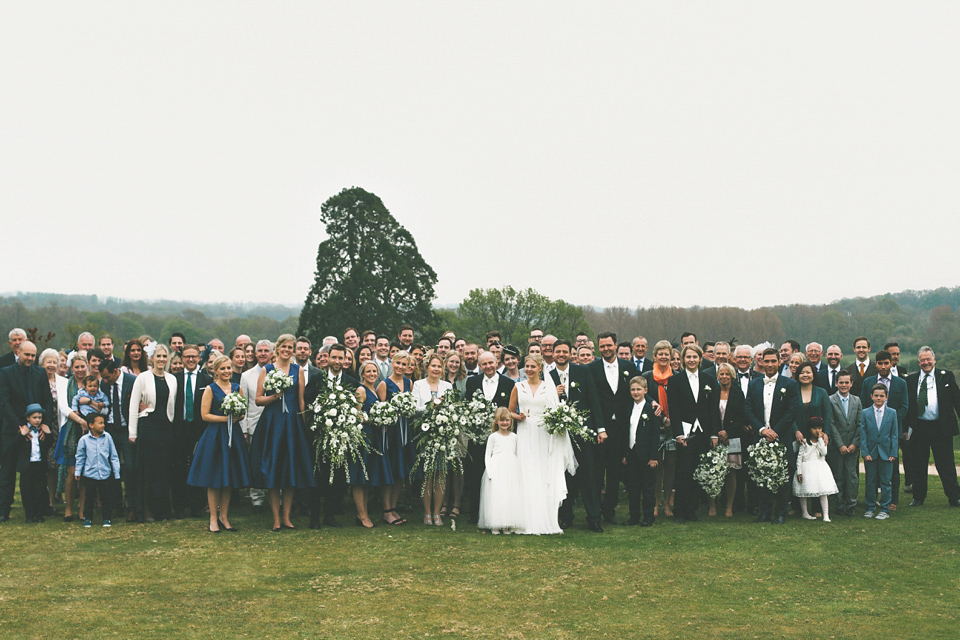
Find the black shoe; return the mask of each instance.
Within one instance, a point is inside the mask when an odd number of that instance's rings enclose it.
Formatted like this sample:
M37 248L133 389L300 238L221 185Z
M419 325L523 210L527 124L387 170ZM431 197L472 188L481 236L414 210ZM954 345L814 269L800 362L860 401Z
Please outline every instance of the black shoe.
M781 515L779 516L778 516L774 519L773 524L777 525L781 525L785 523L785 517Z
M637 518L629 518L629 519L623 522L622 524L626 526L636 526L640 524L640 520Z
M318 530L321 528L320 521L317 519L310 519L309 529L314 530Z
M761 523L770 522L770 516L768 515L759 515L754 521L754 523Z
M654 525L654 521L650 520L644 520L640 522L640 526L643 527L650 527Z
M949 504L952 507L960 507L960 500L953 500L955 501L950 501Z
M922 506L924 502L921 500L914 499L910 502L909 506L914 507L918 506Z
M566 529L570 527L572 523L569 521L563 520L559 522L559 525L561 529Z
M589 530L598 533L603 533L604 530L599 522L593 522L588 525Z
M335 520L334 516L326 516L323 520L323 524L326 526L336 528L340 528L343 526Z
M613 514L604 514L603 517L603 521L609 524L617 524L615 517Z

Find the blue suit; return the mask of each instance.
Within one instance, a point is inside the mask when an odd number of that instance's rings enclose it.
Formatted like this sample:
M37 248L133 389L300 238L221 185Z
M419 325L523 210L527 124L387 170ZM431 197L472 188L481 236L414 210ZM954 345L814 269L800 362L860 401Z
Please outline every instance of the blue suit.
M898 422L898 440L903 438L904 426L909 408L909 394L906 379L890 375L890 384L886 406L896 411ZM879 375L867 376L863 381L863 387L861 391L861 403L865 410L872 406L871 389L878 381ZM900 484L899 459L892 464L891 478L892 496L891 502L895 505L899 503ZM906 444L904 441L904 454L903 458L905 469L909 463ZM894 457L901 458L895 449Z
M891 485L892 469L894 462L890 458L896 459L898 452L899 422L896 412L889 407L884 408L881 423L878 427L875 407L872 405L862 411L860 422L861 450L864 459L866 480L865 499L868 511L874 511L876 507L876 490L879 482L881 492L880 507L881 511L889 511L892 495ZM872 460L867 460L868 455Z

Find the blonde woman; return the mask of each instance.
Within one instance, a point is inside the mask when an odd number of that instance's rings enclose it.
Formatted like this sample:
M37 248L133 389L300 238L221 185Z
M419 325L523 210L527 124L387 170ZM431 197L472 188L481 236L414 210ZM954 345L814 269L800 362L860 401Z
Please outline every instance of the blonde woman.
M426 371L426 377L413 383L412 391L417 402L417 409L421 411L425 410L428 404L441 399L452 387L451 383L441 379L444 365L443 359L435 353L431 353L425 356L423 363ZM424 477L423 498L424 514L424 524L442 526L443 522L440 513L444 492L444 485L439 479ZM423 473L421 469L417 475L423 477Z

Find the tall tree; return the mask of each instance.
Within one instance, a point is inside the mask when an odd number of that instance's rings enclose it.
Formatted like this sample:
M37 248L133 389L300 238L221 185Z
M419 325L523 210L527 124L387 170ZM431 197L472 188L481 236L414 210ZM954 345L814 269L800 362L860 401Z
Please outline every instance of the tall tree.
M401 324L408 323L416 327L428 326L434 320L432 306L437 275L420 254L412 235L391 215L378 196L353 186L330 198L321 207L321 219L326 225L327 239L319 244L315 279L300 315L298 331L317 343L326 335L338 335L348 326L394 335Z
M457 313L456 332L458 336L482 342L487 331L500 330L503 341L525 347L530 329L538 326L548 333L572 340L578 332L590 330L581 308L561 300L553 301L530 288L518 291L509 286L501 289L473 289L460 305Z

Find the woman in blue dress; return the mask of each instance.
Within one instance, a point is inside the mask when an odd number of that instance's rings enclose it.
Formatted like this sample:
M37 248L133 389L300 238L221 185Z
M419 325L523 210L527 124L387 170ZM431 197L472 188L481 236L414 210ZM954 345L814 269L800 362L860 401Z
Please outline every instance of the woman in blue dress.
M383 452L383 443L382 430L368 421L363 424L363 430L370 448L365 457L366 475L360 464L351 464L349 468L350 474L349 482L357 511L356 525L369 528L374 526L367 511L367 506L369 495L369 487L381 487L383 491L392 491L393 477ZM362 400L362 411L368 415L373 405L380 400L375 391L379 374L379 368L375 362L371 360L362 364L360 369L361 385L357 390L358 399Z
M228 393L239 391L239 384L231 382L233 367L230 357L220 356L213 362L213 369L216 375L214 382L204 389L201 401L201 417L207 425L198 442L187 480L190 486L205 487L210 515L209 532L218 533L223 530L233 532L238 531L230 525L228 513L233 488L249 487L250 483L249 464L244 437L238 418L225 416L221 409L221 404Z
M265 407L253 434L250 453L252 487L269 490L274 531L295 528L290 518L296 488L314 488L315 483L302 415L304 411L304 383L299 366L292 360L296 338L289 334L283 334L278 338L275 349L276 363L266 365L260 373L257 385L256 405ZM294 383L279 395L264 389L264 381L268 373L276 369L293 378ZM281 488L283 493L281 518Z
M382 451L384 460L388 466L394 482L392 486L381 489L383 502L383 521L390 525L402 524L407 521L397 511L397 504L405 478L409 477L415 457L415 451L410 437L408 419L401 417L395 424L384 429L381 437L384 447ZM410 355L403 351L399 351L390 358L392 366L390 376L379 383L376 394L381 401L388 402L398 393L411 391L412 383L405 375L410 366Z

